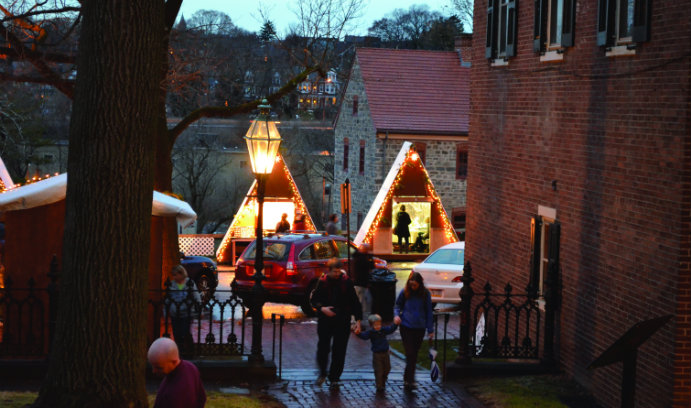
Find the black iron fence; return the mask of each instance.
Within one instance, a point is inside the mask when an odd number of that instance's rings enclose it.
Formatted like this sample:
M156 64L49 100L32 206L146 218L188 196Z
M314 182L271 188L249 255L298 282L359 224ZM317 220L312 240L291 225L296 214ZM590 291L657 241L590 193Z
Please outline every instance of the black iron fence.
M468 363L475 358L534 360L543 363L551 363L553 358L554 310L554 303L551 297L540 298L535 290L529 290L525 293L514 293L514 288L508 282L501 293L496 291L489 282L484 285L482 293L475 295L472 284L474 280L470 263L466 263L462 280L460 311L459 363Z
M181 354L186 358L203 359L207 357L216 358L229 358L249 355L251 342L246 338L246 322L247 308L233 290L217 290L209 298L202 301L191 286L181 289L181 294L168 285L164 290L149 290L147 334L149 343L161 336L173 337L173 326L182 320L188 331L176 341L180 347ZM49 274L50 282L46 287L37 287L34 279L30 279L21 287L8 277L0 287L0 359L43 359L48 356L56 318L59 292L57 262L52 262ZM285 319L282 315L274 314L271 320L273 325L272 360L277 359L276 348L278 348L279 368L282 355L282 331Z

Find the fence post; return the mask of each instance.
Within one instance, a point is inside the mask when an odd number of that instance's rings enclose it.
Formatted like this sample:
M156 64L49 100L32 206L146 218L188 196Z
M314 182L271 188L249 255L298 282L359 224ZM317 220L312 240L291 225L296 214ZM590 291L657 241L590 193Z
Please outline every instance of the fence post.
M59 278L57 257L55 253L50 261L48 276L50 280L47 289L49 301L48 342L48 352L50 353L56 325L57 319L59 299L59 291L58 280Z
M463 285L459 292L461 300L460 307L459 355L456 360L456 364L467 364L471 362L472 354L470 343L471 318L470 318L472 299L474 294L471 285L474 280L472 276L472 270L470 262L465 262L463 275L461 278Z

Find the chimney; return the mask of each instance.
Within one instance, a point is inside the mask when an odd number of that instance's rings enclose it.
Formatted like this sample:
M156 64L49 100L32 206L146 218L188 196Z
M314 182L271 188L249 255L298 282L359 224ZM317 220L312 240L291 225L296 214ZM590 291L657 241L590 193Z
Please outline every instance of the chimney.
M471 67L472 45L472 34L468 33L465 33L455 38L455 42L454 46L457 53L458 53L462 68L463 67Z

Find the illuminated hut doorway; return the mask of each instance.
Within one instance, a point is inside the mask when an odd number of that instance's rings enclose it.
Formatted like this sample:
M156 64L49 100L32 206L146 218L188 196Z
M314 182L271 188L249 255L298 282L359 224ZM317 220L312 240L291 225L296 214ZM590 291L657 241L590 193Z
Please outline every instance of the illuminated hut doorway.
M426 197L401 197L394 200L392 208L392 215L393 227L392 242L394 253L429 253L429 248L431 205L430 200ZM407 230L409 235L407 248L405 248L405 242L401 236L399 239L399 233L404 232L403 226L398 223L400 214L404 208L410 220Z

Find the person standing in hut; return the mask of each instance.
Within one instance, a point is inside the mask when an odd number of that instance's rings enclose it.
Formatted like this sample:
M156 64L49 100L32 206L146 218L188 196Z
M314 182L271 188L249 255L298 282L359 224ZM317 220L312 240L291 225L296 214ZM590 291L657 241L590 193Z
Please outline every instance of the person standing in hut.
M290 230L290 224L288 220L287 219L288 215L287 213L283 213L281 217L281 219L277 224L275 230L276 233L281 233L286 232Z
M394 231L398 238L399 253L408 253L409 241L410 234L409 229L409 224L411 223L411 219L409 215L406 211L405 205L401 205L400 210L396 217L396 225Z
M302 212L297 212L295 216L293 224L293 231L296 232L304 232L306 229L306 225L305 216Z

